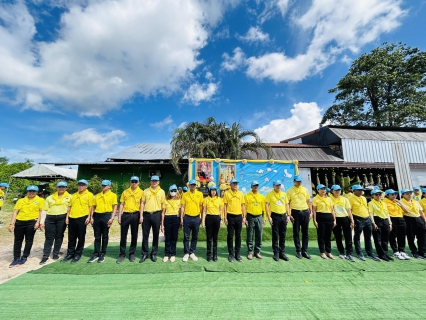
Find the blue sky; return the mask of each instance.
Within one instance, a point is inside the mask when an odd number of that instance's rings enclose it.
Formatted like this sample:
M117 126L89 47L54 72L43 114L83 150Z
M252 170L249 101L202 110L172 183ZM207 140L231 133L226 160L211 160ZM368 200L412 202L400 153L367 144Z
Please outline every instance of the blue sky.
M1 129L0 156L7 156L13 163L30 159L37 162L84 161L102 161L116 152L140 142L169 142L174 129L191 121L202 121L213 115L218 121L241 122L245 128L255 130L265 141L274 142L317 128L323 114L335 98L328 92L348 70L352 60L385 42L401 42L426 50L425 29L426 1L370 0L320 0L314 1L279 0L255 1L233 0L115 0L29 0L25 1L0 1L0 121Z

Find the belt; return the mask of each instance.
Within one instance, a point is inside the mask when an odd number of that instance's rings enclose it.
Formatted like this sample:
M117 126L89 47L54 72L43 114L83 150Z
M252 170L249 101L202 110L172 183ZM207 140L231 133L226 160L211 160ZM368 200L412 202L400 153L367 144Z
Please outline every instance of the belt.
M364 217L366 218L358 216L354 214L353 213L354 218L359 218L357 219L366 220L371 218L369 217Z
M138 214L139 212L140 211L136 211L132 212L123 212L123 214Z
M300 212L304 212L310 210L308 208L303 210L291 209L291 211Z
M101 215L110 214L113 212L104 212L102 213L98 212L94 212L94 215Z
M193 216L192 216L185 214L185 217L192 218L192 219L199 218L199 215Z
M318 214L331 214L331 212L315 212Z
M278 216L286 215L286 213L281 213L271 212L271 216L272 214L275 215L280 215Z
M257 217L262 215L262 212L261 214L257 214L257 215L250 213L248 213L246 214L254 217Z
M154 214L162 212L161 211L160 209L159 211L149 212L145 211L142 213L147 214Z

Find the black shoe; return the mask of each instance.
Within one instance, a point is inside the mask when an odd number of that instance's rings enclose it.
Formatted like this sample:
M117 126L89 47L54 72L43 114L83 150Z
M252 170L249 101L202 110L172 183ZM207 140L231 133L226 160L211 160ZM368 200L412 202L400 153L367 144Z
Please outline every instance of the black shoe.
M139 261L139 263L141 263L145 262L146 258L147 260L147 255L142 255L142 256Z
M82 256L74 256L74 257L71 261L71 263L75 263L79 261L81 257Z
M156 262L157 260L156 255L151 255L151 258L152 262Z
M276 253L273 255L273 259L278 262L279 260L279 255L280 254Z
M379 256L380 259L388 262L390 261L384 254L383 256Z
M242 262L242 258L241 258L240 254L236 254L235 258L238 262Z
M46 263L49 258L48 256L43 256L39 264L42 265Z
M99 256L97 256L93 255L87 262L88 263L92 263L98 260L99 258Z
M129 257L129 261L131 262L135 262L135 255L134 254L130 254Z
M98 263L103 263L105 260L105 256L101 255L100 257L99 255Z
M72 255L68 255L63 259L62 258L61 263L67 262L73 259L74 256Z
M363 254L358 254L358 256L357 256L359 260L363 261L367 261L366 260Z
M302 251L302 256L307 259L311 260L311 256L305 251L303 253Z
M394 259L387 254L386 253L386 257L390 260L388 261L394 261Z
M55 254L52 255L53 260L58 260L59 259L59 255Z
M349 260L351 262L355 262L355 260L352 255L346 255L346 258L345 259Z
M217 255L213 255L213 261L216 262L218 261L218 259Z
M416 253L415 253L411 255L413 256L413 258L421 260L426 259L424 257Z
M119 257L116 261L117 264L120 264L124 261L125 257L126 256L119 256Z
M228 256L228 260L229 262L233 262L234 260L234 258L232 254L229 254Z
M296 252L296 256L298 259L302 259L302 254L300 252Z
M374 261L380 262L382 260L373 254L370 255L367 255L367 258L372 259Z
M285 261L289 261L288 257L283 253L281 254L280 254L279 258Z
M212 261L212 257L211 256L207 256L206 260L208 261L206 262L211 262Z

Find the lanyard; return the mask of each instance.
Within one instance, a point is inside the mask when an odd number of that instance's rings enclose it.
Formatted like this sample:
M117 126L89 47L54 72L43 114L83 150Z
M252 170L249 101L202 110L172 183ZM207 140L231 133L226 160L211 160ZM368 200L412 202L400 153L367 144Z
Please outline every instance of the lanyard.
M173 212L178 211L178 208L174 206L173 202L174 203L176 203L177 200L171 199L171 202L170 200L166 200L168 204L172 207L173 211Z
M321 201L326 206L326 210L327 209L331 211L331 207L326 197L322 197L318 195L316 195L316 198L318 198L317 200Z

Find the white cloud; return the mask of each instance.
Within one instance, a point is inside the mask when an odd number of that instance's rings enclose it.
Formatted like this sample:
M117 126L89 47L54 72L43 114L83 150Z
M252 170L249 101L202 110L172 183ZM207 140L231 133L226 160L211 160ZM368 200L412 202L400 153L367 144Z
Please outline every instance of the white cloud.
M173 122L172 116L170 114L169 116L162 120L163 121L157 122L151 124L149 125L158 129L161 129L168 125L172 124Z
M262 139L268 142L278 142L283 140L315 129L319 127L319 124L322 118L321 114L321 110L315 102L306 103L304 102L300 102L293 105L293 107L290 111L291 115L287 118L276 119L271 121L268 125L263 126L254 130Z
M254 27L250 27L246 35L242 36L238 35L235 37L240 40L246 42L268 42L270 41L269 36L267 33L262 32L261 28L258 26Z
M208 71L207 73L206 71L205 78L208 80L214 80L214 77L212 73Z
M245 55L241 48L239 47L238 47L233 50L234 54L232 58L228 53L224 53L222 56L224 60L221 64L221 68L226 70L228 71L232 71L237 69L241 67L245 64Z
M182 100L183 102L187 102L197 106L198 105L203 101L208 101L212 100L213 95L217 94L218 88L218 84L212 83L205 84L193 83L189 88L185 94Z
M102 133L98 133L94 128L89 128L84 130L76 132L69 135L65 134L62 139L65 142L70 142L75 149L85 144L90 145L95 145L102 149L108 149L120 142L120 140L126 136L126 133L121 130L114 130L110 132Z
M266 0L268 1L264 1L260 2L264 5L264 8L260 15L259 13L258 20L260 24L262 24L266 21L270 19L275 15L280 12L283 18L286 14L289 8L290 4L290 0Z
M407 12L401 9L402 0L314 0L308 11L301 16L293 18L295 24L305 31L314 34L306 52L291 58L282 52L268 53L258 57L251 57L246 60L248 65L247 76L257 79L268 78L275 81L299 81L318 73L335 61L336 57L344 51L358 52L362 46L375 40L383 33L389 32L400 26L400 20Z
M0 77L0 85L17 91L16 100L21 107L44 111L51 104L67 110L75 111L83 115L100 115L120 106L122 102L137 94L146 96L180 92L182 84L192 77L192 72L203 62L198 59L199 52L207 43L210 31L221 19L226 9L237 4L239 0L228 1L202 0L162 0L119 0L115 1L101 0L52 1L50 5L67 6L67 10L62 15L56 38L49 42L36 41L34 37L37 32L34 19L23 1L19 1L14 4L0 4Z

